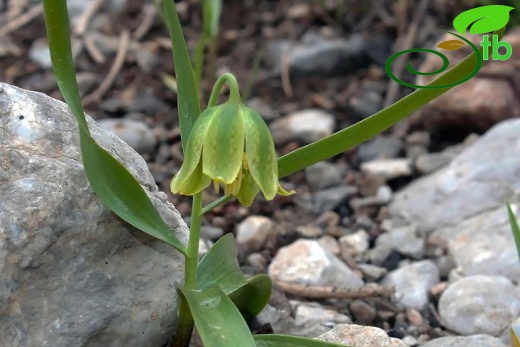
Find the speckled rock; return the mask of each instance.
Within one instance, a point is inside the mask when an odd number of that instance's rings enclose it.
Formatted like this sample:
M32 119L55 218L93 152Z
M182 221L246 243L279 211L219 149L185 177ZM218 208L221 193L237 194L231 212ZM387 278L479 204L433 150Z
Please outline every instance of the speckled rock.
M314 286L344 288L358 288L363 285L363 281L348 266L327 250L317 241L311 240L299 240L286 247L280 248L277 254L273 259L268 269L268 273L275 282L281 282Z
M389 337L386 332L379 328L367 326L363 326L351 324L342 324L337 326L330 331L323 334L316 338L318 340L334 343L343 344L352 347L407 347L401 340Z
M394 195L389 207L391 217L401 217L417 225L419 230L445 242L458 267L461 267L464 275L501 275L515 281L520 281L520 266L508 221L504 202L508 200L512 202L518 215L517 203L520 197L520 181L517 174L520 170L520 136L520 120L516 119L502 122L491 129L479 139L465 149L446 167L432 174L416 180Z
M120 119L104 119L99 121L100 126L104 129L113 133L141 154L151 152L156 143L156 139L152 130L147 124L142 121L131 119L122 118Z
M424 260L403 266L389 273L382 281L383 285L395 286L396 291L396 295L399 299L396 304L401 307L422 310L429 304L428 296L428 292L435 284L439 283L440 279L439 272L434 263L429 260Z
M275 144L283 144L289 141L294 140L307 144L323 138L333 133L335 125L335 121L334 116L324 111L317 109L307 109L292 113L276 120L269 125L270 130Z
M274 228L274 222L270 218L263 216L249 216L237 226L236 239L237 245L241 248L251 251L256 251L260 249L266 241L268 239L273 236L276 231Z
M507 347L498 338L491 336L483 334L468 336L450 336L433 339L420 347L486 347Z
M176 293L172 285L183 278L183 258L177 251L128 225L105 208L90 188L84 173L80 155L77 126L66 105L39 93L30 92L0 83L0 315L0 346L20 347L39 346L67 347L72 346L92 347L97 346L162 346L169 338L176 323ZM184 243L187 238L187 227L174 207L167 202L165 194L159 192L144 160L123 142L113 135L104 131L89 117L88 122L93 135L100 144L125 164L143 186L167 223Z
M520 314L520 289L513 285L507 278L496 276L485 276L479 275L464 278L450 285L442 294L439 301L439 314L446 323L448 328L462 335L484 334L499 336Z

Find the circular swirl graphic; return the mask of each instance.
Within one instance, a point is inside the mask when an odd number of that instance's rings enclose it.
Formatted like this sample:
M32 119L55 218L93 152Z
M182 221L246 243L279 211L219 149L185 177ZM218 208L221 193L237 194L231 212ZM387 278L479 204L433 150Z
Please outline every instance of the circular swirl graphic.
M385 69L390 78L400 84L409 87L419 89L440 89L452 87L464 83L476 75L482 66L483 60L480 50L471 42L462 36L451 32L447 32L459 38L468 44L474 52L476 57L476 65L469 75L457 81L450 83L439 85L425 85L425 86L409 83L399 78L391 71L392 65L396 58L402 55L410 53L423 53L423 52L435 54L442 59L443 65L437 70L430 72L422 72L415 70L412 66L410 61L406 66L407 71L415 75L426 76L431 76L445 72L449 66L449 61L447 56L440 52L431 49L419 48L405 50L392 55L387 61L385 65Z

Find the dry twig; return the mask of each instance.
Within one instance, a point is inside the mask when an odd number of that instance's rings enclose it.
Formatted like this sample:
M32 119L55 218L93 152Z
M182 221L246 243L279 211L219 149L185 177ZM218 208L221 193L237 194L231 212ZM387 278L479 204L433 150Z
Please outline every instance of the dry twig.
M376 285L365 286L357 289L343 289L332 287L312 287L303 285L284 282L276 282L284 291L290 294L307 298L320 299L340 298L347 299L363 299L377 297L391 298L395 292L395 288Z
M0 37L4 36L14 31L27 24L36 18L40 16L43 12L43 4L35 6L25 13L14 19L6 23L4 26L0 27Z
M99 87L93 92L89 95L84 98L84 106L98 99L109 89L125 62L126 54L128 50L130 35L128 30L124 30L121 34L120 43L114 62L109 71L106 77Z

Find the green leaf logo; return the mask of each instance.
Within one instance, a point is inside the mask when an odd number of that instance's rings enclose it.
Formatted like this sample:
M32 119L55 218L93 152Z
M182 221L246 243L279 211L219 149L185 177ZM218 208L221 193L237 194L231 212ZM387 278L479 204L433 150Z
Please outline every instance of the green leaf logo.
M437 48L439 48L452 51L457 50L461 48L465 45L463 41L457 40L448 40L443 42L442 42L437 45Z
M454 28L460 33L464 35L467 29L470 27L470 34L482 34L495 31L505 26L509 20L509 12L515 8L513 7L502 5L487 5L468 10L463 12L456 17L453 22Z

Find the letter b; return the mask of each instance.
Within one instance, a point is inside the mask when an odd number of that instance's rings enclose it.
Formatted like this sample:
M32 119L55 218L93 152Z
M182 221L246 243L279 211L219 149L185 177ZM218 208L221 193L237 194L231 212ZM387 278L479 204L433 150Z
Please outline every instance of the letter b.
M499 41L498 39L498 35L492 35L492 54L493 60L497 60L504 61L510 58L512 54L512 47L510 43L503 41ZM503 55L499 51L500 47L505 47L506 51Z

